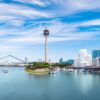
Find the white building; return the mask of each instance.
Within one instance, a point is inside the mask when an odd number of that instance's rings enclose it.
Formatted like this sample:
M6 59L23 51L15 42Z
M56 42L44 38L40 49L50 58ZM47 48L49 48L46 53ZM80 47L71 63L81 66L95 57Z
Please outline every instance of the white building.
M100 67L100 57L98 57L94 59L94 63L95 67Z
M88 54L86 58L87 64L87 66L92 66L92 55L90 54Z
M75 67L79 66L78 57L75 57L74 60L74 67Z
M92 64L92 56L89 54L88 53L86 49L81 49L78 55L79 56L75 58L74 61L74 66L77 67L82 67L91 66Z

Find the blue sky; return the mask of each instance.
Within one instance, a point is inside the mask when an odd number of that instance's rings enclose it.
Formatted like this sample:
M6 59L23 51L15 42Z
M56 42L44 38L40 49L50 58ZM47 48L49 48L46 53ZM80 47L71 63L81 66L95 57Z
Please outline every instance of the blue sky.
M49 42L49 59L51 59L51 61L58 61L62 56L65 60L67 59L74 58L77 54L79 50L83 48L88 50L91 54L91 50L100 48L100 0L0 0L0 55L1 57L6 55L11 54L18 57L22 59L24 59L24 57L28 57L29 60L33 60L35 61L39 59L44 59L44 44L43 46L44 40L43 31L46 26L50 31Z

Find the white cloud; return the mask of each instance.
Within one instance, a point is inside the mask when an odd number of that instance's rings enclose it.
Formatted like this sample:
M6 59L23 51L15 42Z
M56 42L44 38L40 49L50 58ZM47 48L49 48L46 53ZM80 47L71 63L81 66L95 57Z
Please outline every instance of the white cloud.
M83 26L87 26L96 25L100 25L100 19L95 19L93 20L87 21L82 23L81 25Z
M9 20L17 18L15 16L5 15L0 15L0 21L5 20Z
M79 9L83 10L82 9L84 10L85 9L98 9L99 8L100 10L100 1L98 0L93 1L95 0L68 0L68 2L71 6L72 7L76 9L76 8Z
M98 31L94 32L77 32L77 28L80 26L94 25L98 25L100 24L96 23L96 21L99 22L98 20L93 20L82 22L76 23L78 24L74 23L64 23L59 20L54 20L46 23L50 24L47 26L50 31L49 43L50 42L66 41L71 40L82 40L82 39L84 40L88 38L88 39L92 39L97 35L100 33ZM40 26L36 27L31 28L33 29L26 29L28 30L22 29L6 29L8 30L2 29L0 32L0 36L11 34L13 35L17 35L19 37L8 38L6 37L5 39L1 39L3 42L14 43L12 44L17 43L31 43L33 44L42 43L44 42L43 31L44 28L42 26L38 27Z
M99 10L100 12L100 0L49 0L47 1L52 1L51 4L52 5L53 4L54 5L56 10L49 11L53 14L51 15L58 17L56 16L61 16L68 15L83 11L90 11L88 10L93 11L93 10L98 11Z
M15 1L23 3L32 4L44 7L45 6L50 2L45 1L44 3L42 0L13 0Z
M5 52L9 52L7 53L11 52L14 52L18 50L23 48L23 46L18 46L6 44L2 44L1 46L0 44L0 52L4 53Z
M77 32L77 28L80 26L87 26L96 25L100 25L100 19L91 20L89 21L70 23L64 23L59 20L61 19L56 20L46 21L36 21L34 24L34 20L33 23L33 27L29 24L29 26L23 27L24 22L28 20L26 19L30 19L45 18L49 18L62 16L67 14L71 14L81 10L88 10L100 8L99 6L100 2L96 0L94 4L94 0L90 5L90 0L84 1L86 0L80 0L82 1L76 0L78 1L74 0L47 0L47 2L46 3L41 0L34 1L30 0L23 0L21 2L28 3L32 3L36 4L40 6L47 6L49 3L49 6L52 2L55 6L56 5L54 9L50 10L45 10L41 11L37 9L33 9L30 7L13 4L10 4L0 3L0 22L4 22L5 24L5 26L0 28L0 42L2 43L6 43L6 45L1 47L2 51L4 49L17 48L16 44L26 46L23 44L28 44L26 43L33 44L39 44L44 42L43 31L44 27L47 26L50 31L49 42L69 41L71 40L75 41L76 40L81 40L92 39L97 35L100 33L98 31L94 32ZM16 36L12 38L13 37L6 37L2 38L2 36L9 35L9 34L13 35L17 35L17 38ZM42 26L42 23L46 23L46 25ZM34 27L35 23L36 24L39 26L35 27ZM10 48L9 44L13 44L12 45ZM13 27L13 26L18 26L14 28ZM19 2L21 1L18 0L16 1L20 1ZM56 7L56 11L55 9Z
M0 12L1 14L5 14L16 15L18 17L22 16L31 18L42 17L49 17L48 13L43 12L35 10L29 7L17 5L15 4L10 4L0 3Z
M70 10L74 9L72 10L76 9L74 10L79 9L93 9L100 8L100 1L98 0L93 1L95 0L15 0L13 1L23 2L21 3L35 4L41 6L55 5L57 7L56 5L58 5L59 8L63 8L67 9L70 8Z
M57 17L61 16L68 15L82 11L87 10L97 10L95 11L100 10L100 0L94 0L96 1L92 0L14 0L16 1L28 4L34 4L38 5L42 7L47 7L43 10L41 11L48 12L50 15L47 17Z

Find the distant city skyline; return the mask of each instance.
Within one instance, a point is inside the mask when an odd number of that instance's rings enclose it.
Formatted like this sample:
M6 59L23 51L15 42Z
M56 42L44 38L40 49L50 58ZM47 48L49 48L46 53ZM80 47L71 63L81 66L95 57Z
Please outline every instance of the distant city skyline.
M90 53L96 49L100 49L100 0L0 0L0 57L11 54L21 59L25 59L27 56L30 61L36 61L40 59L44 60L44 41L43 31L47 26L48 30L49 28L50 34L48 38L48 59L50 59L50 61L58 61L61 57L65 60L68 59L72 59L76 56L80 49L87 49L89 54Z

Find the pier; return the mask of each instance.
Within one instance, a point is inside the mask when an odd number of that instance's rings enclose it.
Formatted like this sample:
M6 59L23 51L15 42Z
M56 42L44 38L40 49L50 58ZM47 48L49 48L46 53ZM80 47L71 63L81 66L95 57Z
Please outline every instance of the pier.
M93 66L89 67L67 67L67 69L75 69L73 70L80 69L78 70L83 69L89 71L100 71L100 67L96 67Z

